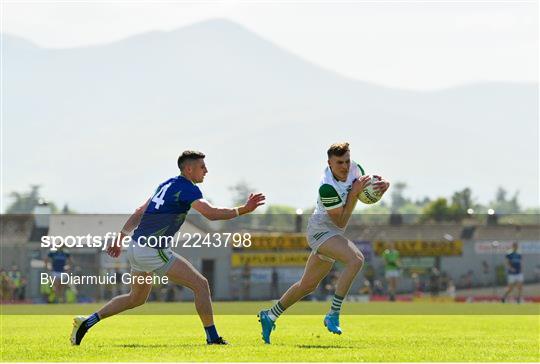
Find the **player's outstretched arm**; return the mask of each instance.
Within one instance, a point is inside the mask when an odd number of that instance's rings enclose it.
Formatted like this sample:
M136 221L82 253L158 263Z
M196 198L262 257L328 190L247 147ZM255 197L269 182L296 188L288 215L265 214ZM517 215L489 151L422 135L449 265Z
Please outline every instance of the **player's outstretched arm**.
M228 220L244 214L250 213L265 203L265 196L261 193L256 194L250 194L245 204L239 207L233 208L228 208L216 207L212 205L207 201L203 199L195 200L191 206L209 220Z
M114 257L118 257L120 255L122 246L121 245L122 240L123 242L124 237L128 235L139 225L143 215L151 199L148 199L145 203L135 210L135 211L128 219L124 225L117 239L111 246L107 248L107 252L110 256Z

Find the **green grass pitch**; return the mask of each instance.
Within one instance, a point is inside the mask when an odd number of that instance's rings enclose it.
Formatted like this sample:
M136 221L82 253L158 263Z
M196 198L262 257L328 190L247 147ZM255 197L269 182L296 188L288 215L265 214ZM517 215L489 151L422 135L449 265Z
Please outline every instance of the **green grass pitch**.
M329 304L302 302L292 312L284 314L279 320L270 345L263 345L256 316L259 309L269 306L267 302L250 303L216 303L213 308L217 314L215 321L220 334L230 342L231 346L206 346L202 328L197 316L193 315L193 303L150 304L129 315L121 315L104 320L91 329L80 347L72 347L69 342L73 313L88 314L94 311L98 305L3 306L1 320L1 361L66 361L73 362L90 361L161 362L183 361L228 362L262 361L267 362L381 362L396 361L400 362L447 361L455 362L482 361L539 362L539 346L540 322L537 305L530 305L526 315L493 314L413 315L366 314L342 315L341 323L345 334L340 336L329 334L323 325L321 314L298 315L316 307L321 309ZM385 304L345 302L351 312L357 307L383 308L379 312L384 311ZM239 307L244 314L219 315L220 311L229 312L232 306ZM156 312L171 313L177 310L180 314L152 314ZM409 310L416 304L402 303ZM467 307L462 304L452 304L448 307ZM503 305L490 304L494 307Z

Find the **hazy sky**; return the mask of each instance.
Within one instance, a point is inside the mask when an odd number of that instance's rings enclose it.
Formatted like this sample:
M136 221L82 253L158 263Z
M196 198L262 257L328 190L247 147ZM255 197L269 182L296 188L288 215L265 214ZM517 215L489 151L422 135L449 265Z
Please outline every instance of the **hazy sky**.
M69 48L114 42L138 34L151 31L170 31L207 19L224 18L240 24L261 36L297 55L320 66L352 78L377 84L408 89L425 90L438 89L468 83L487 81L513 81L538 82L538 1L390 1L306 2L261 2L223 1L219 2L143 1L18 1L0 0L1 20L1 32L22 37L42 47L53 48ZM63 203L54 193L49 193L50 183L42 191L44 195ZM498 182L494 181L493 185L485 187L484 195L492 196ZM21 191L30 183L21 181L20 187L10 187ZM89 211L88 206L74 205L76 210ZM483 196L480 202L486 203L489 197ZM299 201L297 206L308 206L305 202ZM9 191L0 191L3 198ZM538 182L540 176L530 176ZM65 196L66 200L71 201L73 196Z
M253 2L229 1L222 2L138 1L19 1L3 1L2 31L28 39L43 47L73 47L110 42L151 30L171 30L207 19L221 17L240 23L264 37L300 56L326 68L357 79L384 85L410 89L436 89L474 81L538 81L538 5L536 1L477 2L467 1L443 2L439 1L301 2Z

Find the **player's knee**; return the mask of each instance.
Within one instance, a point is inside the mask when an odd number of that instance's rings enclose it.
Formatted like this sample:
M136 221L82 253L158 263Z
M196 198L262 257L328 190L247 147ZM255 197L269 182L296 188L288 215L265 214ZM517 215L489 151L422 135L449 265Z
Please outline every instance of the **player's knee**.
M347 264L354 268L355 270L360 271L364 263L364 258L361 252L357 252L351 256L349 261Z
M209 293L210 291L208 280L204 277L200 277L197 281L195 285L195 289L199 292L202 293Z

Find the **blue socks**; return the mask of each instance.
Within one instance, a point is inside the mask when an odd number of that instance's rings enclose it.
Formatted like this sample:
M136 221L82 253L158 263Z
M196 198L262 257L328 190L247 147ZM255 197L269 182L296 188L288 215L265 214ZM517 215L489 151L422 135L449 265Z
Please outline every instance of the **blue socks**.
M93 314L86 319L85 322L86 329L89 329L96 324L96 323L100 321L99 314L98 316L97 312Z
M215 341L219 339L219 336L215 327L215 325L210 325L212 326L204 327L206 334L207 342L211 342Z

